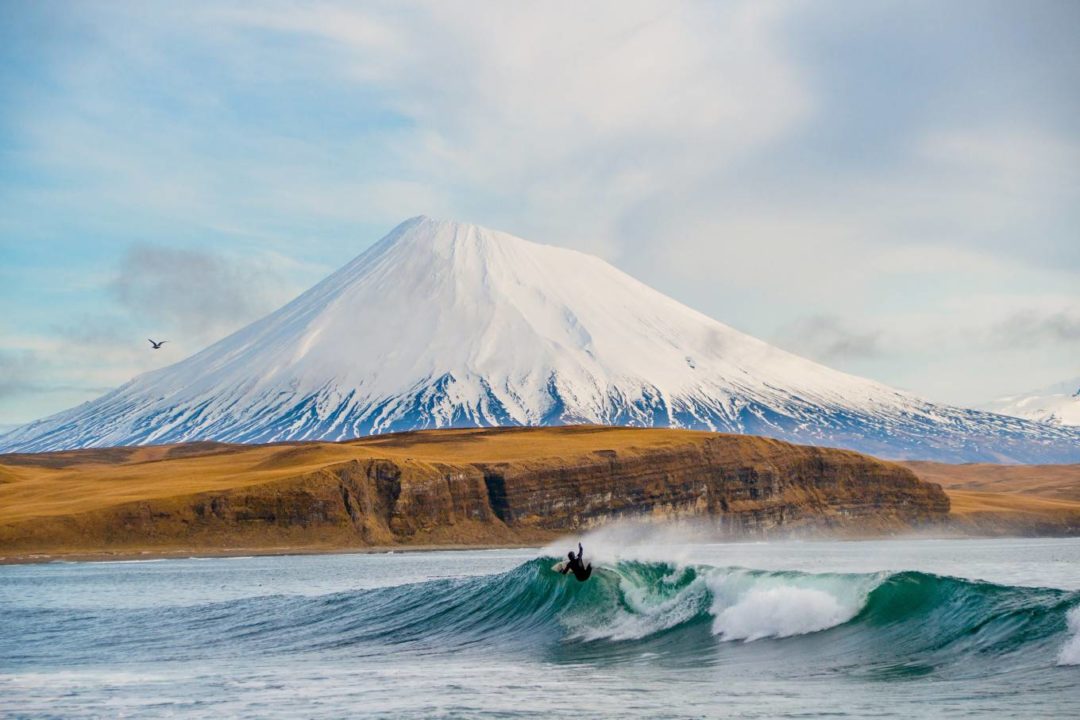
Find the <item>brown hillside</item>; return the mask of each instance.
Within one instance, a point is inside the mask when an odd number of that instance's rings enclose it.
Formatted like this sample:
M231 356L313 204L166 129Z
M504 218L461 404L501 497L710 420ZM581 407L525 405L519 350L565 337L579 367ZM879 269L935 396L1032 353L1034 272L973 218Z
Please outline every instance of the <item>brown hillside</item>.
M1080 464L1062 465L999 465L982 463L956 465L939 463L910 461L902 463L914 471L923 480L941 485L950 497L952 508L952 524L962 530L984 534L1040 534L1073 535L1080 534Z
M799 446L761 438L688 431L577 426L571 427L431 431L372 437L341 443L296 443L256 446L197 444L0 456L0 553L10 558L35 554L246 549L265 550L352 548L406 544L457 544L533 542L623 517L714 517L729 531L757 533L803 527L856 528L865 531L889 531L942 520L949 502L939 487L921 482L906 468L848 451Z

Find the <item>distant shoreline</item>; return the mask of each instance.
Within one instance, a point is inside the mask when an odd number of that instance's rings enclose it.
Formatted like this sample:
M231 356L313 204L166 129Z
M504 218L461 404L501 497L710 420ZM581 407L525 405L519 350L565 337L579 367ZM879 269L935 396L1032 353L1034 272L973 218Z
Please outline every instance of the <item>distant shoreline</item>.
M220 547L264 551L417 547L501 547L532 544L621 520L692 521L708 525L722 536L773 535L795 531L890 533L939 524L949 512L949 500L938 484L923 482L909 469L852 451L798 445L754 436L655 428L567 426L563 427L435 430L333 443L302 443L234 446L206 443L0 456L0 556L21 558L88 555L217 552Z
M210 443L0 456L0 563L137 560L192 557L400 552L531 547L617 521L694 522L708 526L704 536L723 541L793 537L853 539L887 538L912 534L946 537L1066 537L1080 535L1080 465L1018 466L888 462L850 451L796 445L759 437L679 430L574 426L557 428L438 430L342 442L230 446Z
M364 554L400 554L407 553L540 548L536 542L519 544L485 545L411 545L356 547L316 547L312 546L235 548L190 548L104 551L98 550L78 550L41 553L19 553L0 556L0 565L12 565L75 562L137 562L142 561L258 557Z
M0 566L34 564L66 563L129 562L168 560L298 556L402 554L409 553L529 549L538 549L560 537L561 533L552 536L548 541L515 543L469 544L413 544L347 547L309 546L275 547L170 548L107 550L80 549L19 553L0 555ZM1000 532L972 532L969 523L957 522L934 528L896 533L861 533L854 529L843 533L781 534L773 536L756 536L699 538L702 543L728 544L793 541L810 542L849 542L962 539L985 540L1006 538L1023 539L1064 539L1080 537L1080 532L1056 533L1025 532L1021 525L1000 526Z

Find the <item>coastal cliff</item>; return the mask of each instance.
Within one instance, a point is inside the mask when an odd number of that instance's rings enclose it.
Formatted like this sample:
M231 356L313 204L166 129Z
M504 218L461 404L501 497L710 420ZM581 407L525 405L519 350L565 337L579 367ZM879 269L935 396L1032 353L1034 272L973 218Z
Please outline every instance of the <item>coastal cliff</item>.
M807 528L864 533L897 531L941 522L949 512L949 500L938 485L921 481L909 469L850 451L795 445L763 438L688 431L575 426L558 428L426 431L343 442L252 446L201 444L0 456L0 555L227 549L324 549L408 545L502 544L537 542L625 518L709 519L720 535L769 535Z

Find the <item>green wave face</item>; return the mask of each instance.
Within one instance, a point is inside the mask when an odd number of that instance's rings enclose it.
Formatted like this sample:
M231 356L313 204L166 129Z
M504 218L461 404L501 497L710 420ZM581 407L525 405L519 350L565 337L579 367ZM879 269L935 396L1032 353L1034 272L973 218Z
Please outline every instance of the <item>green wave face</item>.
M278 622L288 626L293 618L305 628L304 645L374 645L406 651L439 652L485 646L563 661L632 661L644 657L673 664L752 663L782 658L853 674L916 675L937 672L956 676L986 672L988 662L1035 667L1080 662L1080 593L1049 589L1002 586L916 572L868 574L814 574L624 561L596 569L591 580L581 583L552 569L553 559L539 558L500 575L430 582L297 601L297 607L276 609ZM295 635L274 630L277 640ZM319 626L316 634L307 633L313 621Z
M1080 593L1052 589L1003 586L917 572L866 574L815 574L625 561L595 568L591 579L583 583L552 570L553 558L537 558L502 574L440 580L314 597L269 596L197 606L99 612L72 619L70 611L59 619L52 610L13 611L11 620L32 635L14 639L26 661L114 657L130 662L155 659L154 648L167 644L180 656L246 653L323 651L344 648L375 656L397 653L450 654L466 649L491 650L555 662L647 662L696 667L736 663L749 673L759 664L807 672L889 677L934 674L944 677L984 676L997 671L1080 665Z
M433 589L429 584L391 590L396 601L426 597L416 608L424 617L413 629L418 640L433 632L445 640L473 643L496 642L501 646L546 647L555 657L629 659L648 652L675 662L726 662L775 653L806 652L835 666L861 673L920 674L937 670L957 674L985 672L984 664L1000 659L1037 665L1080 663L1080 593L1040 588L1010 587L916 572L868 574L813 574L699 566L678 567L661 563L623 562L599 568L585 584L553 572L547 559L536 559L502 575L465 580Z

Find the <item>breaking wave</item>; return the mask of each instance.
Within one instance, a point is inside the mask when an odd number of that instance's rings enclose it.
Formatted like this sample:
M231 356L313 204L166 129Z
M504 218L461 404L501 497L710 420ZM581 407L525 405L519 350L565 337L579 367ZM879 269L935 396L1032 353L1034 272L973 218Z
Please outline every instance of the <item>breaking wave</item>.
M1073 635L1067 642L1062 649L1059 655L1059 664L1064 665L1080 665L1080 607L1076 607L1071 610L1068 617L1068 626Z
M785 655L802 642L809 658L831 658L846 667L889 667L901 673L1020 655L1034 666L1080 664L1080 593L1063 590L1004 586L918 572L863 574L815 574L625 560L597 567L590 582L581 583L552 571L553 558L538 558L498 575L445 579L312 597L272 596L193 606L66 613L61 623L46 610L27 611L17 619L35 638L20 651L39 660L56 651L69 660L88 644L130 660L166 643L180 656L248 652L301 652L342 648L390 652L451 652L471 647L575 657L634 658L652 654L694 662L723 662L725 657L783 647ZM109 648L101 648L101 637L109 637Z

